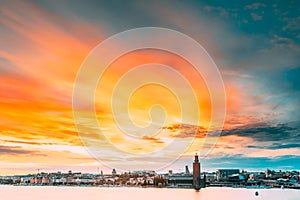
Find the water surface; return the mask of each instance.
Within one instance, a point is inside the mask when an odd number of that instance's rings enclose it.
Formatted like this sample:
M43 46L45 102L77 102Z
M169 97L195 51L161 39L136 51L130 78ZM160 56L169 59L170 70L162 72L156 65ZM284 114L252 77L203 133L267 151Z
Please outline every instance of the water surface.
M215 200L213 199L224 200L228 199L231 200L263 200L261 199L270 200L300 200L300 190L284 189L256 189L234 188L218 188L214 187L202 189L198 192L192 189L180 189L158 188L125 188L121 187L119 188L87 187L67 187L59 186L61 187L53 186L1 186L0 187L0 200L68 200L161 200L159 199L168 200ZM259 195L257 197L254 193L258 191Z

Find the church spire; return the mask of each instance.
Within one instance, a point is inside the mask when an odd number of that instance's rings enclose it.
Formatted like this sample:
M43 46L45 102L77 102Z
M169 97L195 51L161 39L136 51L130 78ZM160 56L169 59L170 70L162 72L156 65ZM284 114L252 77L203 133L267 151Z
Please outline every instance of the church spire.
M194 162L199 162L199 158L197 153L195 154L195 158Z

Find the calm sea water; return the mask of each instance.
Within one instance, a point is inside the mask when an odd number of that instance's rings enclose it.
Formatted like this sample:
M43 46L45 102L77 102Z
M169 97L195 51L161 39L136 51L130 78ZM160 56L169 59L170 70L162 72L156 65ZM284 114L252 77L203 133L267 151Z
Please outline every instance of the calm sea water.
M40 186L1 186L0 187L0 200L75 200L148 200L200 200L228 200L263 200L300 200L300 190L280 189L255 189L233 188L206 188L202 189L198 192L194 190L190 189L145 188L111 188L89 187L62 187ZM259 195L257 197L254 193L258 191Z

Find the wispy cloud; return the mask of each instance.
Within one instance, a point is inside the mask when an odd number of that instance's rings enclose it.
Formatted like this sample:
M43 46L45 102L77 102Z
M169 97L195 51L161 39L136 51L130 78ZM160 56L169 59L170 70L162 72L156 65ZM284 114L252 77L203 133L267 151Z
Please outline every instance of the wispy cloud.
M19 146L6 146L0 145L0 156L4 154L7 155L12 155L16 156L20 155L24 155L41 156L46 156L46 154L42 154L42 153L30 150L27 150L23 149Z
M267 6L263 3L257 3L259 2L251 4L245 6L244 8L247 10L257 10L257 9L266 7Z
M207 129L203 127L189 124L173 124L170 126L164 127L162 128L170 131L172 137L179 138L205 138L207 135Z
M144 136L143 139L146 140L151 141L155 143L164 143L164 142L157 138L153 137Z

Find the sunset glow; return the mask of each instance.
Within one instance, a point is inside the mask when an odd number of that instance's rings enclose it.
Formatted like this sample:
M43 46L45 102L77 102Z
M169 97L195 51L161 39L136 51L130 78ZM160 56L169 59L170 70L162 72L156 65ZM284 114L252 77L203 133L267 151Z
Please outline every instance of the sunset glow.
M163 10L155 4L151 5L138 1L125 4L126 16L120 6L116 7L108 2L86 4L82 2L65 1L58 3L47 1L2 1L0 5L0 170L0 175L7 174L32 173L39 169L46 171L69 170L94 172L99 168L111 173L110 166L118 166L124 169L148 169L154 167L153 162L158 162L169 157L176 157L178 152L164 152L155 160L135 159L135 155L150 153L166 148L175 138L181 141L189 140L193 142L176 162L166 167L176 170L191 162L191 156L207 148L210 141L214 147L209 154L202 157L204 170L226 167L233 167L242 160L251 167L252 159L257 158L265 159L260 164L253 167L263 169L270 166L279 168L300 169L296 161L300 159L299 138L299 77L299 56L300 51L299 38L299 29L289 27L290 21L280 21L279 16L274 10L274 16L265 16L275 21L282 31L264 32L264 18L257 21L243 12L258 12L241 6L234 11L241 19L237 24L233 23L235 16L224 5L224 15L212 5L195 1L189 4L179 1L169 4L162 3ZM128 29L148 26L164 27L183 32L197 41L204 47L219 68L224 82L226 97L226 117L222 135L217 137L210 128L212 113L212 103L207 84L188 61L169 52L150 49L132 52L120 57L111 64L98 83L94 103L97 119L106 138L119 149L134 155L125 158L115 153L107 144L99 142L99 151L104 152L99 163L88 150L88 141L98 140L99 136L94 124L85 128L85 132L81 135L73 122L72 97L77 74L86 57L100 43L112 35ZM187 98L179 98L169 88L153 84L145 85L133 92L128 103L128 112L134 125L142 127L163 120L160 109L151 116L150 110L155 104L162 107L166 117L163 126L154 127L153 134L132 131L130 136L123 133L116 125L113 113L111 99L115 95L118 101L127 103L126 94L145 77L155 77L166 82ZM190 111L189 117L182 121L181 116L181 104L186 104ZM82 115L91 115L84 105L88 102L86 93L82 93ZM195 94L198 113L189 94L188 85ZM126 118L119 115L122 125L131 131L132 125L126 126ZM246 22L254 30L261 30L256 32L247 31ZM139 71L138 66L150 64L143 71ZM124 75L130 76L115 88ZM277 5L280 13L285 11L285 7ZM171 38L167 38L169 43L177 43ZM115 48L121 48L123 44L115 44ZM277 9L266 3L269 9ZM108 8L114 8L112 12L107 12ZM157 42L163 38L153 38ZM87 83L91 76L86 76ZM155 133L156 127L161 132ZM176 71L171 73L169 67ZM120 91L114 94L114 89ZM82 137L86 137L83 143Z

